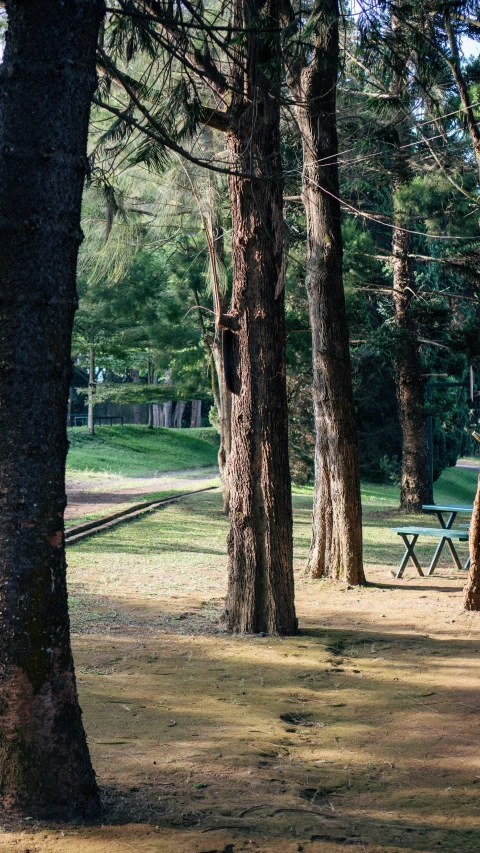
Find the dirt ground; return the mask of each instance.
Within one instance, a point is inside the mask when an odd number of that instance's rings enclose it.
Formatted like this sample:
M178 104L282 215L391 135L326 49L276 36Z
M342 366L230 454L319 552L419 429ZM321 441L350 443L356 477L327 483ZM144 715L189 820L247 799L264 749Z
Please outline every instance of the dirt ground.
M89 515L107 515L117 509L119 504L126 504L137 499L141 501L142 495L148 495L153 492L170 490L187 491L197 489L210 482L217 474L216 469L190 469L148 477L134 478L108 474L79 474L66 476L67 507L65 513L66 522Z
M341 853L358 850L373 853L473 853L480 847L480 615L463 613L460 596L465 576L443 563L433 577L421 579L411 567L403 580L395 581L389 573L402 551L396 539L381 531L393 520L394 511L366 512L366 549L369 586L360 589L305 579L301 574L308 545L309 501L297 499L295 517L296 600L301 633L294 638L240 637L221 633L216 622L225 588L225 538L228 521L220 514L220 494L207 492L69 549L74 650L81 703L93 761L106 805L103 826L48 826L27 820L0 833L0 850L10 853L282 853Z

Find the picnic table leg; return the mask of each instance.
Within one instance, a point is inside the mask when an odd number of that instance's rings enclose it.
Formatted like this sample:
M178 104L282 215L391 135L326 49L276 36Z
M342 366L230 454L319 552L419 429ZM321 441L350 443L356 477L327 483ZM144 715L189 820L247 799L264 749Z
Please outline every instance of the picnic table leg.
M397 578L401 578L409 559L411 559L415 566L420 576L425 576L414 552L414 548L418 539L418 534L412 534L412 542L409 542L407 534L400 533L400 535L404 542L406 550L395 576Z
M457 569L463 569L457 553L454 546L450 539L442 538L439 543L436 549L431 562L428 569L427 575L430 576L432 575L437 565L440 558L441 552L446 541L447 542Z
M427 573L428 576L432 575L439 561L445 543L446 541L457 569L461 569L462 567L453 543L450 539L442 538L439 543L435 551ZM437 511L436 514L442 529L451 529L457 514L455 511L451 512L445 524L442 512Z
M462 569L462 565L455 548L451 540L447 540L447 541L449 548L457 569L461 570Z

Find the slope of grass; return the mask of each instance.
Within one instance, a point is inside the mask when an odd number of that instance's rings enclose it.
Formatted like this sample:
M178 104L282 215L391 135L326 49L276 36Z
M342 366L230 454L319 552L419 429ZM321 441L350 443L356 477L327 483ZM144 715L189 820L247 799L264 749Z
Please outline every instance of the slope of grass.
M446 503L451 504L472 504L474 500L476 491L479 471L463 468L449 468L444 470L440 478L434 485L434 490L435 502L438 504Z
M453 504L468 505L472 504L475 496L479 471L459 467L445 469L434 485L434 499L436 504ZM399 485L375 483L365 481L361 483L362 505L369 505L378 504L385 507L390 506L394 507L399 505L400 495ZM293 485L293 493L297 495L313 495L313 485L301 486Z
M445 469L438 480L434 484L434 499L436 504L454 504L469 505L473 503L475 495L478 477L478 471L458 467ZM376 503L395 506L399 504L399 486L363 482L362 487L362 502L370 504Z
M91 471L141 477L168 471L182 470L190 468L199 468L216 465L218 438L213 428L176 430L160 428L149 430L144 425L96 426L94 437L88 435L86 427L75 427L68 430L70 445L67 461L67 472Z

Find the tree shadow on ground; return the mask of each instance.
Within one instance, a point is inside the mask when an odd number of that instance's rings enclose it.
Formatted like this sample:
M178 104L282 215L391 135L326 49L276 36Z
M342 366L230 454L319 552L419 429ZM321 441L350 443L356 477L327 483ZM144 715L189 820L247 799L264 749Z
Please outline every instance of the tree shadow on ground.
M175 607L163 602L163 626L158 623L158 604L91 596L89 610L106 612L94 638L84 635L75 639L78 678L90 743L106 802L106 823L149 823L172 837L172 851L221 849L230 842L241 851L251 838L278 851L295 839L323 851L357 845L364 849L428 852L438 849L466 853L476 850L475 815L480 806L475 765L478 746L474 724L480 709L475 661L480 639L437 639L363 624L351 630L304 625L296 638L240 637L219 632L214 622L201 631L202 609L192 608L181 620ZM208 839L204 846L186 846L199 838ZM120 624L108 618L108 612L120 614ZM218 599L209 606L212 614L218 607Z

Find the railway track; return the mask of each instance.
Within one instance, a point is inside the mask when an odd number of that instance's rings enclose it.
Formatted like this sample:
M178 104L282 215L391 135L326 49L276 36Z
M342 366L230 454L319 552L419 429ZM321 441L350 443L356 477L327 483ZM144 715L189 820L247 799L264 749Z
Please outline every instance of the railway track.
M217 486L210 486L200 489L181 493L168 497L135 504L128 508L91 521L86 522L67 528L65 532L65 542L67 545L72 544L82 539L105 531L119 524L136 518L146 513L154 510L166 504L169 504L182 498L218 488Z

